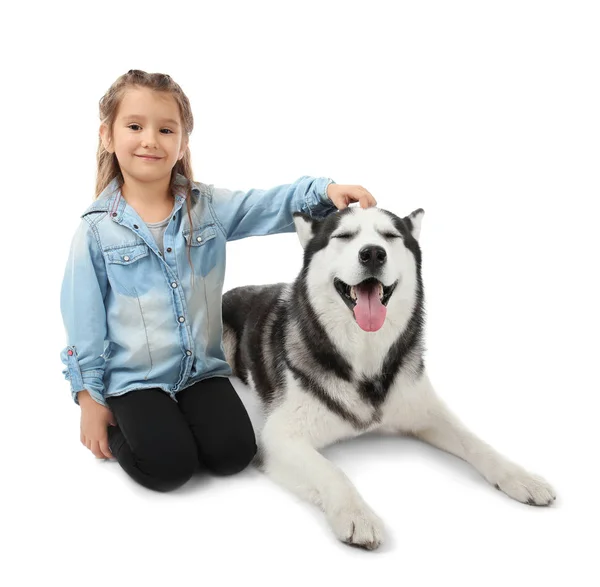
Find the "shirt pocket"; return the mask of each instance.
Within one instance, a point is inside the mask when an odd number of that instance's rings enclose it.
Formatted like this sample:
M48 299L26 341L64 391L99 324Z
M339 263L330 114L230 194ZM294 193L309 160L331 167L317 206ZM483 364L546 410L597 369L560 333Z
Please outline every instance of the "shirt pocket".
M211 223L195 229L193 231L185 230L183 234L185 240L186 246L191 248L192 263L194 268L194 272L204 277L213 269L216 264L217 258L217 242L215 238L217 234L215 223Z
M145 293L150 287L150 279L149 264L151 260L149 256L150 249L145 243L141 242L111 248L104 251L109 279L113 288L119 293L130 296L136 296Z

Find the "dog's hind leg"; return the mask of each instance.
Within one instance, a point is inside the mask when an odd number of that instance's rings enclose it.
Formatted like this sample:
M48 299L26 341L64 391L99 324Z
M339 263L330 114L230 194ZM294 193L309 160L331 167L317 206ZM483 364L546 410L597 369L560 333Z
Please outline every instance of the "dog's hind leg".
M307 438L290 433L289 422L275 413L269 417L261 434L260 440L263 471L278 483L290 490L300 497L317 505L323 510L332 529L338 538L343 542L368 549L376 549L383 542L383 523L362 498L352 483L342 471L318 452L311 444Z
M548 482L541 477L530 473L520 466L504 457L466 428L462 423L446 406L435 393L425 372L417 384L415 398L420 398L414 402L418 409L411 410L410 428L415 436L447 452L457 456L474 466L487 481L514 499L532 505L549 505L555 500L555 492Z

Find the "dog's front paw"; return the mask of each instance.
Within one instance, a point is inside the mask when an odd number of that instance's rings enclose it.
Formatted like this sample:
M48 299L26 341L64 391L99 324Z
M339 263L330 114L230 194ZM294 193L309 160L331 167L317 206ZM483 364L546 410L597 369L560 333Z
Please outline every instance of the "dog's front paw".
M379 517L364 503L356 502L350 502L326 513L329 522L336 536L342 541L350 545L360 547L370 550L378 548L383 541L383 523Z
M556 493L550 484L540 476L532 474L521 467L514 464L510 463L499 468L495 471L491 481L497 489L502 491L515 500L531 505L544 506L552 504L556 498Z

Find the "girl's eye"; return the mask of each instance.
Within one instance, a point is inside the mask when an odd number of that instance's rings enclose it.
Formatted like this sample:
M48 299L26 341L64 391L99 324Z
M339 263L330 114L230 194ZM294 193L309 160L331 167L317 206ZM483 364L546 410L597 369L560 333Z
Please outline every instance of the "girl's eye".
M135 131L136 130L139 128L141 128L140 125L133 123L135 124L132 124L128 125L128 128ZM173 131L169 130L171 129L164 128L160 130L163 131L169 131L166 133L162 133L165 134L172 134ZM138 127L136 128L131 128L133 127Z

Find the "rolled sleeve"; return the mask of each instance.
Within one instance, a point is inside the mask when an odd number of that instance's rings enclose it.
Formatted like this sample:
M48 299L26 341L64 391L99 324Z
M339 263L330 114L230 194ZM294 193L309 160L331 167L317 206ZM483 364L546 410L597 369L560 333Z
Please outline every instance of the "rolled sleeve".
M103 376L106 361L103 356L107 331L104 301L108 285L106 270L101 250L92 225L84 218L77 230L72 242L61 290L61 311L67 337L67 346L61 351L61 359L64 365L63 374L70 382L73 399L78 404L77 393L86 389L95 401L105 406Z
M330 184L335 183L331 178L317 178L314 182L312 189L307 192L305 207L304 212L314 218L322 218L327 216L337 209L327 195L327 189Z
M73 400L78 404L77 395L79 391L87 390L95 401L103 405L106 405L103 394L104 388L103 380L104 370L87 370L82 373L77 355L77 349L73 346L67 346L61 353L61 359L66 366L63 372L64 378L70 381Z
M335 211L335 206L327 195L327 187L334 181L329 178L316 178L304 176L293 183L282 185L266 190L252 189L248 191L234 191L218 188L213 189L211 206L216 221L229 241L247 237L296 231L292 213L300 211L314 218L322 218Z

